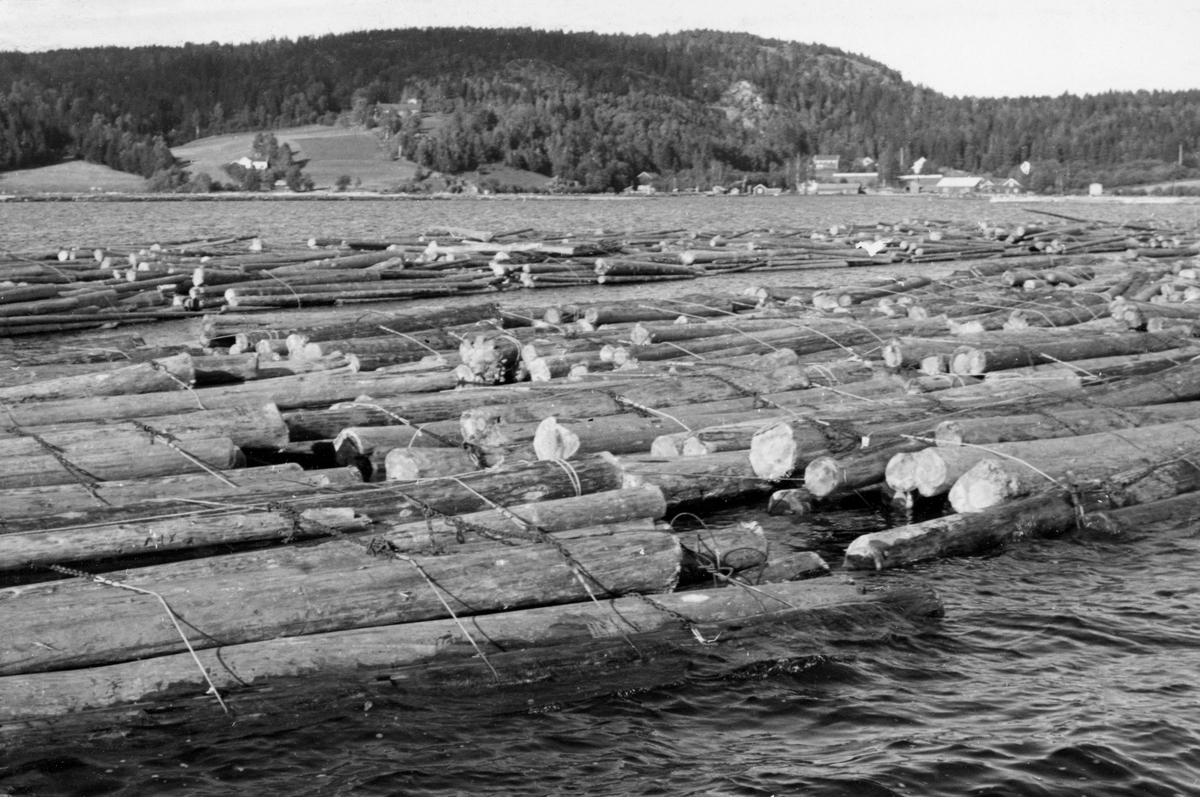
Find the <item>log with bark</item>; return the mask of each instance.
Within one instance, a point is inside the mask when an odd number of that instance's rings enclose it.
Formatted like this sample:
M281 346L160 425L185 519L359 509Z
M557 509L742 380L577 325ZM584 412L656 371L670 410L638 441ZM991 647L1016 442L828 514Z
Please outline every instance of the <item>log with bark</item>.
M489 657L506 650L537 649L555 651L558 645L581 640L616 639L678 626L680 615L699 627L707 640L719 634L713 625L782 612L813 629L831 622L844 630L846 619L862 615L861 622L875 632L890 620L876 609L893 605L900 616L938 615L940 607L936 597L926 590L921 600L902 602L896 592L868 592L846 581L822 580L762 585L754 589L711 589L656 595L651 603L634 596L496 613L474 617L468 629L449 619L287 637L197 651L203 670L238 715L248 717L237 690L263 686L283 678L350 677L365 673L373 680L381 670L430 661L438 654L475 655L476 644ZM182 700L204 716L222 715L211 697L198 705L195 698L203 696L211 686L187 652L125 663L0 678L0 720L27 735L32 728L21 721L69 715L84 721L98 709L147 701ZM110 728L115 718L106 714L97 720ZM822 612L834 612L822 623Z
M506 547L501 558L495 550L460 555L398 558L374 555L366 547L338 540L311 547L274 549L268 554L247 553L137 569L109 576L112 580L161 595L175 614L187 619L192 648L201 649L292 636L446 617L449 608L459 617L502 609L521 608L639 592L671 591L677 580L682 549L674 535L657 532L577 538L564 545L534 544ZM182 652L187 648L157 599L82 578L27 586L6 601L6 630L14 642L0 651L0 674L7 675L99 665Z
M59 431L42 434L26 433L0 438L0 490L71 483L88 484L98 481L137 479L174 474L221 470L245 465L242 451L227 437L174 439L170 436L138 429L123 432L103 430L98 434L94 426L80 430Z
M0 402L9 403L63 399L84 399L96 396L115 396L158 392L188 390L197 379L191 355L184 353L173 356L95 373L67 376L0 388Z
M859 536L847 547L844 564L847 569L885 569L946 556L975 554L1018 537L1060 533L1081 524L1088 525L1090 516L1113 509L1160 502L1177 495L1195 495L1200 485L1200 467L1193 463L1198 449L1193 448L1171 454L1148 466L1123 471L1097 482L1077 484L1075 491L1049 490L1035 495L1001 503L979 512L953 514L924 522Z
M945 451L966 451L979 455L959 476L948 491L951 505L957 512L977 512L1016 497L1044 490L1048 484L1067 485L1106 478L1134 465L1149 466L1176 458L1183 451L1195 448L1200 444L1200 420L1189 420L1065 438L996 444L980 448L967 447ZM964 466L966 462L955 462L954 471Z
M107 506L113 507L157 501L164 502L177 498L197 499L202 497L216 499L254 498L265 491L292 490L297 492L362 482L357 468L335 468L304 471L297 463L245 468L222 472L222 479L217 479L207 472L156 477L143 479L106 481L88 485L73 483L40 487L0 490L0 506L4 506L4 523L0 530L18 528L17 518L37 518L36 527L50 527L52 521L39 519L46 516L72 512L77 520L82 513ZM224 480L234 483L231 488Z

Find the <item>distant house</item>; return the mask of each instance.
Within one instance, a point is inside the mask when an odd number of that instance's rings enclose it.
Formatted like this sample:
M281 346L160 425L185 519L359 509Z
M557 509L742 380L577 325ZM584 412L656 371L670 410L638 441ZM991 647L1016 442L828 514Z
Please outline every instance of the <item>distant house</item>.
M878 172L835 172L832 176L834 182L839 182L843 181L864 185L876 183L879 176Z
M847 195L863 193L863 188L861 184L857 183L844 182L832 183L825 183L814 181L810 181L803 186L803 193L811 195Z
M943 178L943 174L911 174L907 175L902 175L898 178L904 186L906 191L910 193L917 193L934 188Z
M838 170L840 162L840 156L836 155L814 155L812 160L814 169L818 171L826 171L833 172Z
M814 155L812 159L813 167L816 179L821 180L828 180L834 172L838 171L840 163L840 156L836 155Z
M784 189L770 187L760 183L753 186L752 191L754 195L778 196L784 194Z
M983 178L979 177L942 177L934 187L936 191L945 194L965 194L974 193L980 190L980 187L983 182Z
M999 193L1020 193L1024 190L1024 186L1015 178L1009 177L1001 180L998 177L995 182L995 191Z
M648 185L659 178L660 175L656 173L647 171L643 171L637 175L637 179L640 185Z
M269 165L267 160L254 160L244 156L241 158L234 162L243 168L248 170L265 171Z

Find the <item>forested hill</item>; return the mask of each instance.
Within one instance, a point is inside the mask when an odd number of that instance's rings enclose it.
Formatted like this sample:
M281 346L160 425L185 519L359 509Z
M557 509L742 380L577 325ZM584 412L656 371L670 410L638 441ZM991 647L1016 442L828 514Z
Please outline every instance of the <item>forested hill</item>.
M885 65L834 48L707 31L648 36L464 28L391 30L240 45L83 49L0 56L0 169L34 166L74 156L146 175L171 166L170 148L202 136L319 123L351 122L379 126L398 155L450 174L498 162L579 183L590 190L621 189L645 171L696 182L719 182L744 173L776 183L791 182L813 154L839 154L847 170L869 155L887 178L923 155L931 166L1005 175L1025 159L1040 165L1040 180L1067 173L1074 182L1133 168L1161 179L1193 170L1200 141L1200 92L1126 92L1080 97L986 99L952 98L910 83ZM405 114L409 99L419 101L421 114ZM1181 145L1185 169L1177 167Z

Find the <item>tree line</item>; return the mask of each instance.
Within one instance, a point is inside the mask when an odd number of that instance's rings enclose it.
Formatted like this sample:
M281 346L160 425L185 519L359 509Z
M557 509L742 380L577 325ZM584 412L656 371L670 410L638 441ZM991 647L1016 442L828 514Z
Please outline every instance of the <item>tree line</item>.
M181 47L97 48L0 55L0 124L0 169L31 167L75 157L148 177L173 167L169 148L208 135L274 129L348 119L379 128L397 155L450 175L496 162L534 171L589 190L621 189L649 171L682 185L728 181L738 174L779 185L796 179L814 154L838 154L847 167L872 157L886 178L908 170L915 158L926 157L928 166L1004 175L1026 160L1035 163L1036 178L1061 189L1091 179L1135 181L1149 172L1161 180L1195 173L1200 142L1200 91L1134 92L992 99L949 97L910 82L881 63L829 47L705 30L649 36L458 28L377 31L236 45L190 44ZM412 98L421 101L425 117L387 112L392 105Z

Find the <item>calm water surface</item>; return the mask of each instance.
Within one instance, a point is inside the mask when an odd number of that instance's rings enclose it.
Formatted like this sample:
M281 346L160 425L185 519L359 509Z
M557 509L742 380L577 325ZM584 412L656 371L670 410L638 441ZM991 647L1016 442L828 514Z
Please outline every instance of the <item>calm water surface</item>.
M825 641L796 628L779 627L755 642L767 664L745 669L718 644L707 658L646 669L615 689L568 681L547 687L527 710L528 695L478 690L416 701L386 687L348 695L333 684L311 684L311 704L282 701L269 721L31 740L0 752L0 794L360 795L996 795L1200 795L1200 635L1197 525L1189 520L1117 537L1075 533L1052 539L1018 541L986 556L935 562L905 571L863 576L868 583L930 583L946 603L945 618ZM683 226L721 230L909 218L1029 221L1031 213L982 203L848 198L807 205L803 200L519 203L308 203L300 205L0 205L0 249L227 235L251 231L292 242L314 235L378 235L438 224L491 227L658 229ZM709 523L760 519L777 545L816 549L835 566L850 538L891 522L887 515L867 508L795 520L765 517L757 504L712 513ZM1075 205L1048 209L1116 222L1174 212L1179 223L1193 224L1191 208Z

